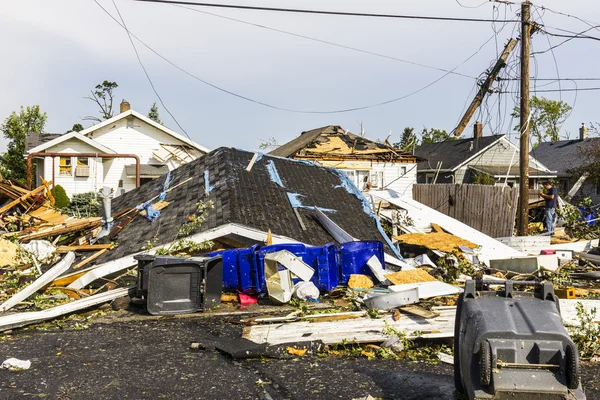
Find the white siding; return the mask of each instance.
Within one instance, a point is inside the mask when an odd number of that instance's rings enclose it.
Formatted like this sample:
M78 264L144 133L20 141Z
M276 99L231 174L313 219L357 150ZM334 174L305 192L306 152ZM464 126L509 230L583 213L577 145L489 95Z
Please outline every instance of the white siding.
M154 127L132 116L90 133L88 137L118 153L134 154L140 157L141 164L163 164L152 156L152 152L160 150L160 144L184 145L184 143ZM124 192L135 188L135 178L126 176L125 166L135 164L135 160L131 158L103 159L98 158L89 160L90 174L88 178L74 177L74 167L71 176L59 176L59 161L58 157L55 161L55 174L56 184L63 186L70 198L73 194L99 190L104 186L112 188L117 196ZM99 150L77 139L70 139L46 150L52 152L97 153ZM44 172L45 180L52 180L52 158L46 158ZM166 164L170 171L180 166L180 162L176 160L171 160ZM191 154L195 159L204 153L194 149ZM75 167L75 158L71 163ZM123 187L118 187L121 180Z

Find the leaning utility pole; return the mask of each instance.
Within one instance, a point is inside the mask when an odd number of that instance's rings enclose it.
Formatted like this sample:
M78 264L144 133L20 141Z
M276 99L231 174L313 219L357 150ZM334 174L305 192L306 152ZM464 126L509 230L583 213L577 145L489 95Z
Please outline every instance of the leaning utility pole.
M454 131L454 135L458 137L462 134L468 123L477 109L482 103L485 96L501 70L501 69L505 67L508 57L516 46L517 40L511 38L505 47L503 52L492 69L487 78L482 84L478 92L457 126Z
M521 35L521 61L520 112L520 177L518 219L518 236L526 236L528 232L529 185L529 142L530 120L529 78L530 70L530 43L531 33L530 10L531 3L528 1L522 2L521 21L522 26Z

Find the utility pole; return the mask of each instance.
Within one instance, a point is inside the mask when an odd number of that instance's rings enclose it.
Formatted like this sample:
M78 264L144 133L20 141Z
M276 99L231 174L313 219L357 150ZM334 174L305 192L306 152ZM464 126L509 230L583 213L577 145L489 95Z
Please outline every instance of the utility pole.
M485 96L501 70L501 69L505 67L507 59L517 44L517 40L511 38L505 47L503 52L486 79L481 86L475 97L455 129L454 133L457 137L461 135L477 109L481 104Z
M531 33L530 10L531 3L528 1L522 2L521 13L521 22L522 26L521 35L521 51L520 114L520 176L518 218L518 236L526 236L528 232L529 185L529 148L530 114L529 84L530 64L530 43Z

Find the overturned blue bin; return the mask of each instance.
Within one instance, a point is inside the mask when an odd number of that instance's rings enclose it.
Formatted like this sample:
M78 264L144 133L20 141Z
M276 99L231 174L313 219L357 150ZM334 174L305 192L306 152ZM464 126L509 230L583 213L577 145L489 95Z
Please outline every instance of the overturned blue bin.
M261 292L265 288L264 274L264 270L258 262L257 255L257 251L261 246L255 245L247 248L224 250L208 253L209 258L218 255L223 256L223 289L231 291L239 290L247 294L253 294Z
M373 274L367 263L372 256L376 256L385 270L384 257L384 250L383 243L379 241L357 241L340 244L341 283L347 284L351 274L361 274L373 277Z

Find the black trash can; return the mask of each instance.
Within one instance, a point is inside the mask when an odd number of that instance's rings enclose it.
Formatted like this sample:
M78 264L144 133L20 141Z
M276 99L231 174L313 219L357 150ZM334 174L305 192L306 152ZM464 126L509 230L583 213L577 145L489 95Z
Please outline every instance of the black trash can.
M219 304L221 299L222 289L222 256L208 257L190 257L192 258L163 256L141 255L135 257L138 261L138 271L137 296L146 299L146 305L149 313L155 315L168 315L198 312Z
M506 281L500 291L486 291L482 281L468 280L457 304L454 344L454 372L456 389L471 399L567 399L581 400L586 398L581 387L580 380L578 351L563 325L558 301L551 283L535 283L534 292L516 291L515 287L533 284L529 282L516 282Z

